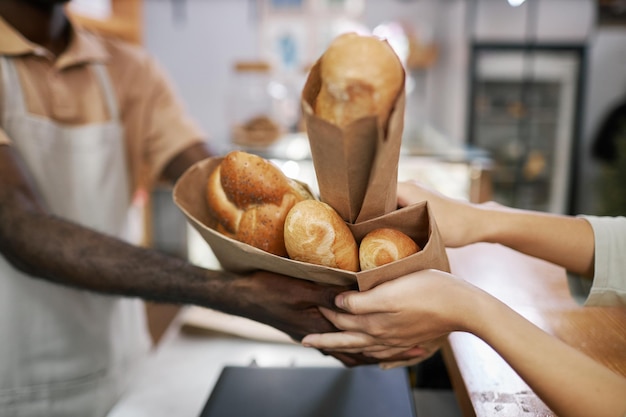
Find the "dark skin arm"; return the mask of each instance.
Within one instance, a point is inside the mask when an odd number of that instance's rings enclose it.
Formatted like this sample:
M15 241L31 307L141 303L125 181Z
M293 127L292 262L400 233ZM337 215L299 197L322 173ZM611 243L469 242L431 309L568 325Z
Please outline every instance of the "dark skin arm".
M49 211L33 186L18 154L9 145L0 145L0 252L14 267L35 277L63 285L106 294L136 297L158 302L198 305L249 318L269 325L283 331L297 341L307 334L337 331L335 327L320 314L318 306L333 308L335 296L347 288L334 286L323 286L308 281L260 271L245 275L240 275L200 268L180 259L150 249L134 246L57 217ZM176 156L163 172L166 178L172 182L190 165L211 155L205 145L195 145ZM373 361L360 355L332 354L349 367Z

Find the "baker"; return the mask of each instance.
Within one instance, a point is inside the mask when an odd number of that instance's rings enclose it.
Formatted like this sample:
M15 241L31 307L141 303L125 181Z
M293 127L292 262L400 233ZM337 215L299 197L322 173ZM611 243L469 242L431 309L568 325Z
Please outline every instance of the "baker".
M68 0L2 0L0 4L0 416L103 416L122 393L134 369L150 348L141 299L206 306L269 324L300 340L305 334L332 331L336 328L320 315L318 306L330 306L338 288L263 272L243 276L202 269L179 259L137 246L129 230L129 211L133 194L162 180L173 181L192 164L211 155L203 134L184 112L163 71L145 52L128 44L81 31L70 23L63 9ZM348 366L368 362L360 355L337 355Z

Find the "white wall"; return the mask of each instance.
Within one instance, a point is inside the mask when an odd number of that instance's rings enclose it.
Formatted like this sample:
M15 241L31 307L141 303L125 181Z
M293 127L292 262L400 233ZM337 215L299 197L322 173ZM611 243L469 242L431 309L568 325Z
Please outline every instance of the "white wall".
M224 141L227 135L226 116L223 106L223 99L228 90L229 74L231 63L237 59L258 57L260 49L258 43L258 13L256 0L185 0L178 2L170 0L145 0L144 7L145 24L144 41L146 47L162 64L172 77L191 113L216 141ZM366 4L363 21L370 29L385 21L406 19L425 31L420 33L424 38L434 33L433 22L440 18L441 12L434 1L365 0ZM436 99L441 95L430 88L428 94ZM181 9L174 9L174 3L181 3ZM184 10L179 20L176 10ZM433 108L431 115L440 114Z
M233 61L244 58L256 58L258 53L256 19L256 6L252 0L187 0L180 2L165 0L146 0L144 6L144 42L146 47L168 71L191 114L210 135L217 142L223 141L227 134L226 115L223 103L228 90L229 75ZM180 3L179 9L174 8L175 3Z

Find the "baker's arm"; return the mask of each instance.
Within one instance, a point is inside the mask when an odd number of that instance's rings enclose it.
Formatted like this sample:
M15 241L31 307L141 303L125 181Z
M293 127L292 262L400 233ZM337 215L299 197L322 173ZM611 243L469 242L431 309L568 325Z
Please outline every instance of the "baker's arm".
M306 333L332 331L336 329L319 313L318 306L332 306L334 296L344 287L322 286L306 281L266 272L238 275L200 268L180 259L149 249L135 246L60 218L51 213L35 190L17 152L9 145L0 145L0 253L18 269L37 279L42 279L62 285L108 294L135 297L160 302L201 305L265 323L283 331L299 341ZM195 145L175 157L164 172L172 180L193 162L211 155L200 145ZM371 362L357 355L333 355L348 365Z

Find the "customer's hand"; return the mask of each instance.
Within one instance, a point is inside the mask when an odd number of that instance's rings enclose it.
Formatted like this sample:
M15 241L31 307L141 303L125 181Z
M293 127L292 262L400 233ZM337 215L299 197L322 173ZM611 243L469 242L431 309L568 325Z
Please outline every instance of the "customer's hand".
M267 324L284 332L296 341L300 341L305 335L312 333L326 333L340 331L330 321L321 314L320 307L329 309L334 308L334 299L340 293L353 289L353 287L321 284L302 279L293 278L273 273L260 271L249 275L234 277L237 295L229 295L238 297L241 310L246 317ZM358 353L334 351L330 352L320 349L323 354L333 356L345 365L350 367L360 365L380 363L380 359ZM399 352L389 360L404 360L416 356L411 352Z
M339 312L326 308L322 308L323 315L343 332L307 335L302 341L304 345L326 350L350 353L360 353L382 360L387 360L402 352L412 351L418 356L427 356L433 353L447 335L453 331L466 331L474 325L472 313L483 292L470 284L447 273L435 270L424 270L391 280L365 292L351 291L338 295L336 299L337 306L346 312Z

